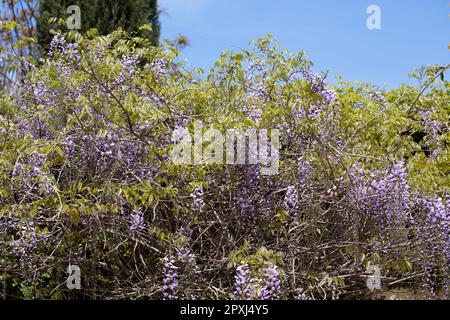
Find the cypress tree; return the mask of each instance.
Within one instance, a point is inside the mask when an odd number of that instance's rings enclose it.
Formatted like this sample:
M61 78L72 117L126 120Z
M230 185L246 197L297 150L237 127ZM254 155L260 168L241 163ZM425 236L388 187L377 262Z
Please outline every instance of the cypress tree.
M141 32L140 36L150 37L152 42L155 46L159 44L160 27L157 0L53 0L40 0L39 13L37 20L38 42L42 50L47 48L53 36L49 31L54 27L47 21L52 17L67 19L70 14L66 12L67 8L71 5L79 5L81 13L81 31L82 33L92 28L96 28L100 34L107 35L119 27L128 32L137 31L138 27L146 23L151 25L153 29L152 34L144 33Z
M148 3L149 7L147 20L150 25L152 26L153 32L151 36L152 43L156 46L159 45L160 31L161 28L159 18L159 11L158 7L157 0L148 0Z

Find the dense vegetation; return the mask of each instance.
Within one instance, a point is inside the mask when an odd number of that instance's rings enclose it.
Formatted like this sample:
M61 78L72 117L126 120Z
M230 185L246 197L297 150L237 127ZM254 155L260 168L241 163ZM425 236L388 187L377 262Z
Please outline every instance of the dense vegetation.
M356 84L341 81L336 85L327 84L325 74L316 74L303 52L295 54L280 50L270 36L254 42L252 51L224 52L208 75L189 71L177 60L178 52L173 46L153 47L151 42L119 31L103 37L90 30L84 37L76 33L54 36L47 56L28 74L15 95L0 97L0 293L5 298L119 298L182 299L186 298L289 299L372 298L376 294L366 287L365 269L372 264L381 267L383 288L406 286L426 298L448 297L449 261L450 177L449 84L443 77L445 68L422 68L413 74L419 81L418 87L406 85L393 90L382 90L366 83ZM180 132L192 131L195 120L218 129L247 128L279 129L281 133L280 167L278 175L262 175L260 165L175 165L170 156ZM82 289L69 291L65 285L68 264L81 266Z

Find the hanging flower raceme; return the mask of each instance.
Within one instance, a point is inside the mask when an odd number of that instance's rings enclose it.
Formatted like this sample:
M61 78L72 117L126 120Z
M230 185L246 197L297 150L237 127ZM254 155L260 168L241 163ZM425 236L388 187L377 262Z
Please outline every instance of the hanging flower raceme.
M163 300L174 300L178 299L178 290L179 286L178 279L178 269L175 265L175 261L174 261L173 257L167 256L163 258Z
M16 190L18 194L22 195L24 197L38 196L41 197L52 196L55 192L55 188L47 171L44 165L46 160L46 155L39 153L35 153L23 159L20 159L16 162L12 171L12 181L16 182L17 186Z
M279 271L277 266L271 263L267 263L263 270L264 286L262 293L260 297L263 300L278 299L281 292L281 283Z
M252 293L250 290L250 276L251 272L250 272L248 264L242 264L236 268L236 273L235 277L234 286L235 290L234 291L236 299L248 300L252 298L253 298Z
M241 300L265 300L278 299L281 292L281 283L279 271L277 266L271 263L266 263L262 271L262 276L253 276L249 266L247 263L243 263L236 268L234 287L235 298Z
M284 200L284 208L290 213L291 213L295 212L296 206L297 208L298 198L298 194L296 189L295 186L289 186L287 189L286 194Z
M146 223L145 223L143 215L142 210L141 208L137 208L139 209L133 211L133 212L130 216L130 232L133 236L137 236L142 234L144 231L146 227Z
M194 211L196 211L201 212L205 206L205 203L203 199L203 194L204 196L203 189L200 187L196 187L198 188L195 188L193 193L191 193L192 201L192 207Z

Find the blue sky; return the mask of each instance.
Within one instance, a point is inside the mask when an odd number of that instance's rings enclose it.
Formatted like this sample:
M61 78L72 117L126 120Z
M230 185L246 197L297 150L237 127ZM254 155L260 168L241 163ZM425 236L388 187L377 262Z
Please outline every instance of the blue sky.
M450 63L450 50L446 47L450 41L450 0L309 0L159 0L159 5L163 12L161 17L163 38L174 39L181 34L188 37L191 45L183 50L183 58L187 58L190 67L202 67L207 71L219 56L220 52L229 49L236 51L249 47L249 42L269 33L275 36L282 48L294 51L305 50L315 65L315 71L329 70L331 78L337 75L343 76L345 80L366 81L381 86L395 87L403 83L415 83L408 79L408 74L418 66ZM366 11L368 6L374 4L381 8L381 30L369 30L366 26L368 15Z

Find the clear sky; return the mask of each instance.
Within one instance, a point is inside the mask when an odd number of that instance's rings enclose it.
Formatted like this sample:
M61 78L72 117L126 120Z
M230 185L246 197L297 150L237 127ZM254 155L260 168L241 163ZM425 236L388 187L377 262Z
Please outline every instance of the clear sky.
M183 58L187 58L190 67L202 67L207 71L219 56L220 52L229 49L236 51L248 47L250 41L270 33L276 37L282 48L292 51L305 50L315 65L315 71L329 70L331 78L339 74L347 80L366 81L382 86L395 87L405 82L412 83L407 74L423 64L450 64L450 51L447 46L450 41L450 0L300 0L159 0L159 5L163 12L161 17L163 38L174 39L179 35L186 35L192 44L183 50ZM366 12L369 5L378 5L381 10L381 30L369 30L365 24L369 16Z

